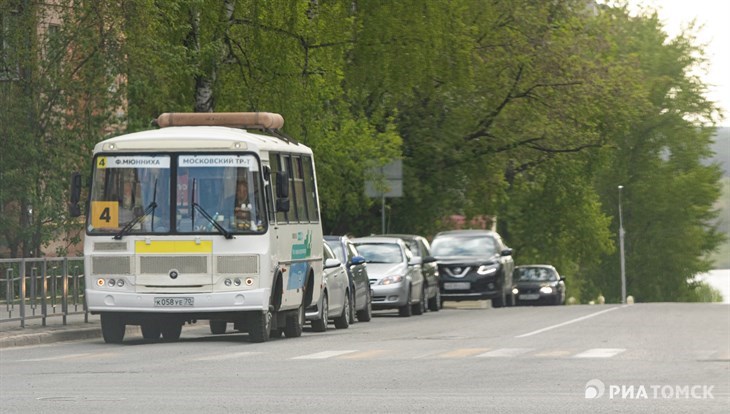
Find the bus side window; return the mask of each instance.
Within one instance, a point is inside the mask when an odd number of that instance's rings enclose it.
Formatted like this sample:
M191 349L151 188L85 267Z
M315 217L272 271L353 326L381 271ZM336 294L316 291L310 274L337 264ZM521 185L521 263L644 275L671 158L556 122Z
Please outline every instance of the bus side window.
M273 196L276 197L277 191L277 181L275 178L278 172L283 171L287 171L286 164L283 160L283 155L279 153L271 153L270 156L271 167L272 171L271 178ZM276 221L281 224L288 222L288 213L283 211L277 211L276 214ZM276 198L274 198L274 205L276 205Z
M306 193L306 197L307 209L309 217L309 221L314 223L319 221L319 215L316 189L315 187L314 170L312 160L310 157L303 157L302 161L304 169L304 178Z

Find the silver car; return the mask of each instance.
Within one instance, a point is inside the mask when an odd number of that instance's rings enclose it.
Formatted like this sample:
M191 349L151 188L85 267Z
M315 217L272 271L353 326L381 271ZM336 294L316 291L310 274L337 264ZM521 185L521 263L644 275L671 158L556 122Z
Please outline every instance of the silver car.
M345 268L328 245L324 242L323 257L323 263L322 293L318 302L306 309L305 317L307 321L311 321L312 330L316 332L325 332L330 319L334 322L336 328L341 329L348 328L352 321L353 312L351 298L349 279Z
M371 237L355 238L353 242L359 254L363 256L368 264L368 273L373 294L372 303L372 309L398 309L400 316L420 315L425 311L426 298L423 293L423 276L420 270L420 260L415 259L403 240L392 237Z

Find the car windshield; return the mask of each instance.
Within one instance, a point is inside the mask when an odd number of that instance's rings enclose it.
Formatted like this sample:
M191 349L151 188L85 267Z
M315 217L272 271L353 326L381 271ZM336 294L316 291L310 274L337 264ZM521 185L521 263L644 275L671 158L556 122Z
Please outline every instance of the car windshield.
M492 256L497 254L497 248L496 241L492 237L483 235L467 237L451 236L446 235L437 237L434 240L431 247L431 254L434 256L473 256L477 257Z
M364 257L368 263L399 263L404 261L400 246L396 244L388 243L360 243L356 245L358 253Z
M87 229L90 234L113 234L120 238L127 235L157 233L222 233L228 236L232 233L265 232L267 223L258 160L252 155L245 154L197 155L174 154L170 155L141 155L135 154L103 155L95 157Z
M521 281L553 281L558 279L555 273L552 269L539 267L528 267L524 268L515 268L515 279Z

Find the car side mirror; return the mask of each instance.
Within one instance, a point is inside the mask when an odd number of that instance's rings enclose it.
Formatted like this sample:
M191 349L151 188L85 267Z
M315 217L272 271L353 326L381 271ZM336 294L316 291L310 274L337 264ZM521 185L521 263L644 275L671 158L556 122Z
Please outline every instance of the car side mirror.
M505 249L501 251L501 256L512 256L513 252L514 251L510 248L505 248Z
M68 205L69 213L70 217L79 217L81 214L81 210L79 205L82 183L81 175L80 172L73 172L71 176L70 201Z
M338 267L342 264L341 263L338 259L332 258L328 258L324 263L324 268L326 269Z
M435 257L431 256L427 256L423 258L423 262L424 264L436 262L437 260Z
M410 261L408 263L409 266L412 266L421 265L423 262L421 258L422 257L412 257Z
M366 260L363 256L357 255L352 258L350 262L350 265L360 265L365 263L366 261Z

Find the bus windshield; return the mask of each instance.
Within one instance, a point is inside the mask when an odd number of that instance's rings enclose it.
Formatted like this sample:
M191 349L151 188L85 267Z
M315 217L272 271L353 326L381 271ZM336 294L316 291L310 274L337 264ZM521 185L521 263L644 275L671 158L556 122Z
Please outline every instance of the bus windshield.
M92 183L88 228L89 234L114 234L120 237L129 234L205 234L266 232L266 219L259 164L257 158L252 155L232 154L210 155L143 155L97 156Z

